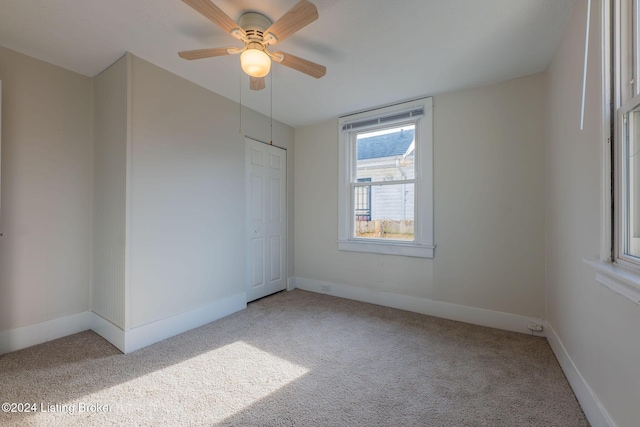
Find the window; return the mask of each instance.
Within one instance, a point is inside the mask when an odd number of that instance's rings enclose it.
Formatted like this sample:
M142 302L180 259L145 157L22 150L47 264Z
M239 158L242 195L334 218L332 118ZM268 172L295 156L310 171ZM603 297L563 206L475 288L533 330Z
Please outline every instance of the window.
M640 86L638 78L640 73L639 63L640 59L640 32L638 28L640 0L615 0L614 19L613 23L614 33L614 64L613 71L615 118L615 129L613 163L615 188L614 199L614 219L615 231L613 237L613 259L628 267L640 266Z
M640 105L636 105L629 109L624 109L622 117L621 164L622 173L621 180L622 193L621 208L622 215L621 224L622 233L620 241L621 247L620 255L626 258L632 257L634 262L640 261Z
M605 140L613 141L604 148L602 212L602 241L600 261L584 260L596 270L596 281L639 305L640 303L640 97L639 71L640 49L639 12L640 0L604 0L602 4L603 22L603 90L606 103L603 109Z
M432 131L432 97L342 117L339 121L339 183L339 236L338 245L341 250L433 258L434 254L433 238Z

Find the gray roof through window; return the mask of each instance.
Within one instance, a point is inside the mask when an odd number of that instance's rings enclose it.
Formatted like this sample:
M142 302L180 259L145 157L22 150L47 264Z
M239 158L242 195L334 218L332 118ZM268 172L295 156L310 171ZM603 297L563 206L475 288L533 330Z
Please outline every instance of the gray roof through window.
M357 146L357 159L362 160L395 156L401 156L406 152L414 138L414 129L382 135L379 135L366 138L358 139Z

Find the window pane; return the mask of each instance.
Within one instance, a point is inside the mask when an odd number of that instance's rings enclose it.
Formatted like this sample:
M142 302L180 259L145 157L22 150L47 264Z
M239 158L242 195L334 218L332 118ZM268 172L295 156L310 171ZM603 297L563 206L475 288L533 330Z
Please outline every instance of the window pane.
M626 232L626 254L631 255L636 257L640 257L640 106L626 114L625 120L626 126L625 168L627 172L625 177L626 185Z
M356 221L371 221L371 188L372 187L368 186L355 187L354 201L354 205ZM372 180L369 178L358 179L358 182L369 182Z
M378 185L367 185L354 187L353 199L354 203L355 237L362 238L369 238L414 241L414 183L406 184Z
M383 130L363 132L357 134L356 140L357 158L357 180L368 179L374 182L410 179L415 179L415 125L411 124Z

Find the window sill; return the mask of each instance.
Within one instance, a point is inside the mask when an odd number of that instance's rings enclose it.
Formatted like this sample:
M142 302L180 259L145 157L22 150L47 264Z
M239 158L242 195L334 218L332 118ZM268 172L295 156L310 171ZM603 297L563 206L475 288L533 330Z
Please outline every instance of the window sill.
M403 243L379 242L363 241L342 240L338 241L338 250L371 253L413 257L428 258L434 258L435 246L420 245Z
M640 274L627 268L622 267L616 263L605 262L597 260L584 259L583 261L596 270L596 281L601 284L632 301L636 304L640 305Z

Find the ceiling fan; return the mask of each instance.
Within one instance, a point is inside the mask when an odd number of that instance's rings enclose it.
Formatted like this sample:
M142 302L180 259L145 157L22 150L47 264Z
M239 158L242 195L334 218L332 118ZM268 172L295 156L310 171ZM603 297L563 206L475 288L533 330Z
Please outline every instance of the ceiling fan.
M228 55L241 54L241 65L244 72L250 76L250 89L259 91L265 87L264 77L270 72L271 60L316 78L322 78L326 73L326 67L281 51L271 52L266 48L282 41L318 18L318 12L316 6L307 0L301 0L273 24L269 18L259 13L249 12L239 17L238 24L209 0L182 0L188 5L236 38L244 43L244 47L240 48L230 47L182 51L178 53L181 58L191 60Z

